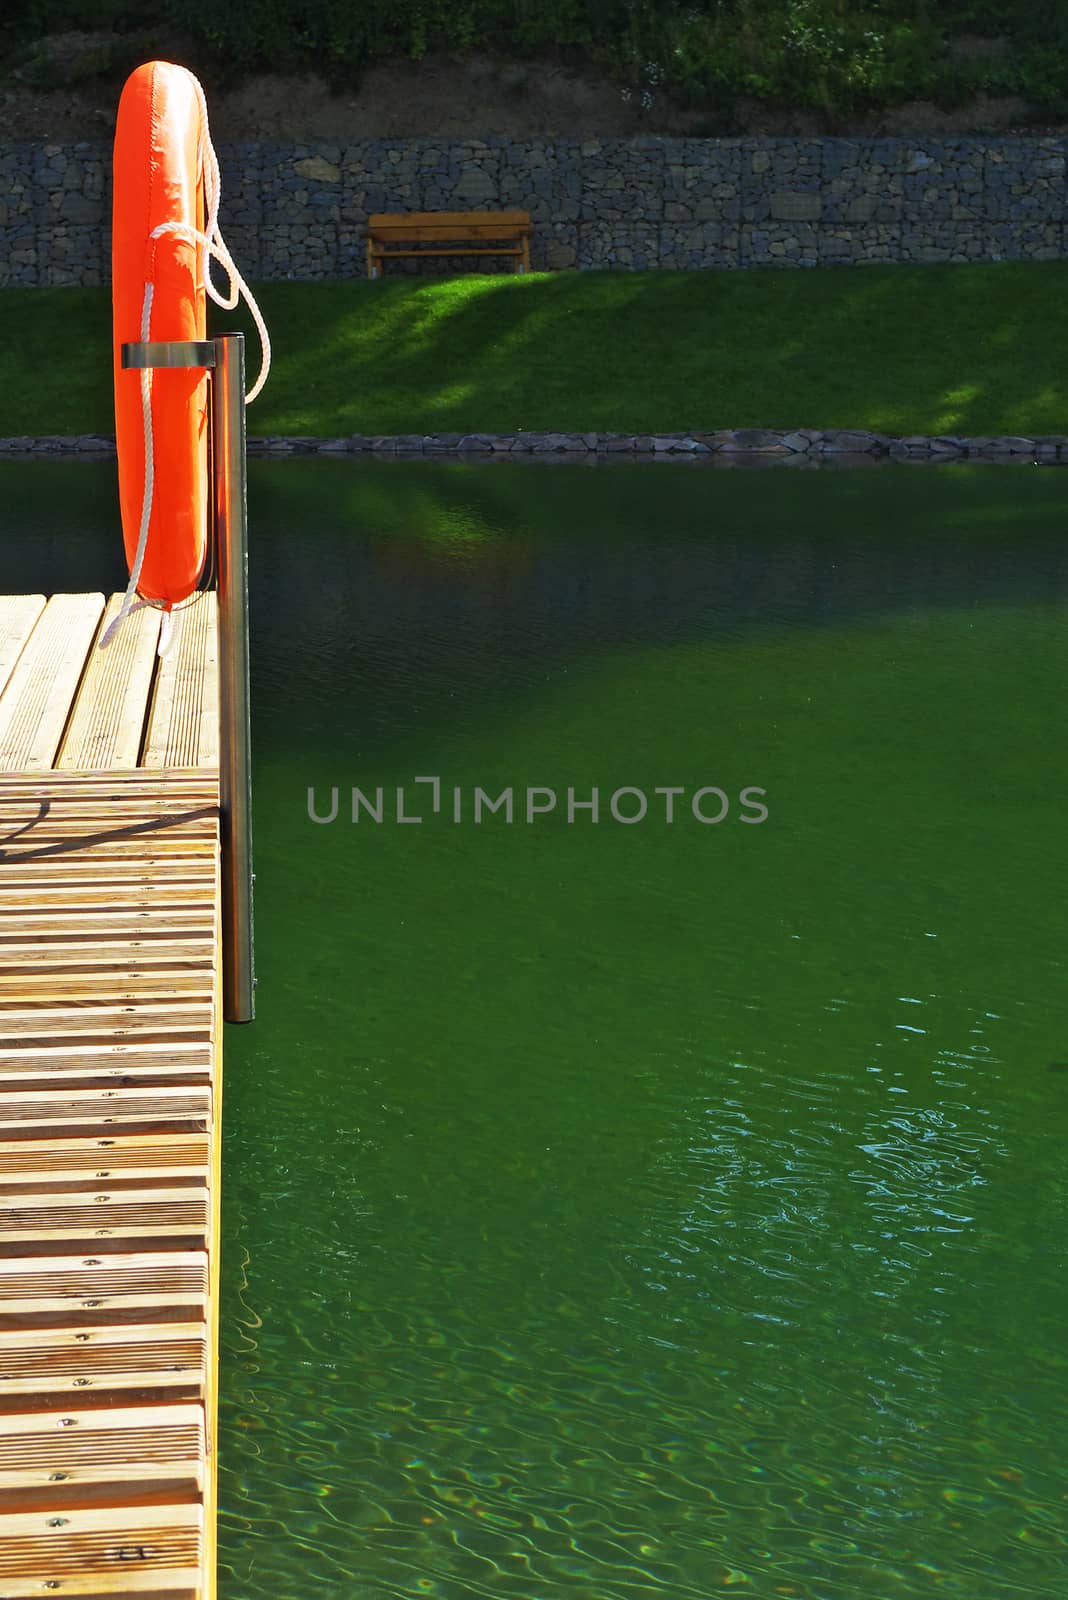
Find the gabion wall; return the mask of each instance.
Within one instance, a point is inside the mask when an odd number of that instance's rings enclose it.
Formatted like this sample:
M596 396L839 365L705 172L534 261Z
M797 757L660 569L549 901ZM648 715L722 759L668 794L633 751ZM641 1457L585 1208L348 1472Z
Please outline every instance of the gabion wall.
M1062 258L1068 254L1067 140L1057 138L823 139L489 139L464 141L366 140L349 145L260 143L221 146L224 231L236 259L250 278L322 279L364 275L365 217L374 211L525 208L536 222L531 256L534 268L701 268ZM102 143L0 145L0 284L97 284L107 282L111 147ZM440 259L422 270L450 270Z

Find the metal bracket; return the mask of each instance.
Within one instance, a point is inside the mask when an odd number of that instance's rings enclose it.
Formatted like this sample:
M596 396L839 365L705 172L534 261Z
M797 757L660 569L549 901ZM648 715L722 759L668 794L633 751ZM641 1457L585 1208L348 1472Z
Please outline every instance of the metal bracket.
M168 368L214 368L216 364L216 349L214 340L189 340L183 341L125 342L121 347L121 369Z

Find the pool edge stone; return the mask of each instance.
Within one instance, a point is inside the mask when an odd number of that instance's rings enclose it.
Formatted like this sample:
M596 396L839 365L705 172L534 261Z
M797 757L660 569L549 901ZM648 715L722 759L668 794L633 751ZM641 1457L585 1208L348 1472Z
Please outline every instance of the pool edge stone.
M485 460L518 457L573 461L575 457L656 460L783 462L801 457L838 464L864 457L895 460L955 460L1028 461L1040 464L1068 463L1068 435L1012 436L894 435L862 429L746 428L630 434L588 431L576 433L534 431L505 434L443 432L434 434L248 437L248 454L257 457L373 455L409 458L424 456ZM101 434L0 437L0 457L31 456L97 458L115 455L115 437Z

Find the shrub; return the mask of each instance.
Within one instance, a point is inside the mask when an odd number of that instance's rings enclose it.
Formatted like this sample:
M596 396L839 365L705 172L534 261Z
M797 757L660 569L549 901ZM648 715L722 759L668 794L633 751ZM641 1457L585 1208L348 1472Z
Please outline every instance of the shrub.
M642 0L259 0L243 7L232 0L164 0L155 17L193 41L197 68L214 81L254 70L315 71L340 84L352 82L369 62L390 57L418 58L433 49L475 47L502 53L573 52L606 68L645 103L667 89L715 112L742 94L776 105L817 107L830 118L924 96L951 103L978 91L1021 95L1040 108L1068 103L1068 7L1063 0ZM141 0L10 0L0 15L0 45L7 54L46 33L144 27ZM955 38L976 35L1002 42L998 49L954 50Z

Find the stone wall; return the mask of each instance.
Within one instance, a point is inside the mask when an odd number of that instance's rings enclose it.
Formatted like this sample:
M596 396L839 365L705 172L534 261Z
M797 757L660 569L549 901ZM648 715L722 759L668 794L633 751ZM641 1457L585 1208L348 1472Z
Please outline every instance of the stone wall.
M743 268L759 266L1064 258L1068 255L1067 138L911 138L873 140L701 139L374 140L348 145L249 144L222 146L225 236L247 277L327 279L364 274L363 228L369 212L510 207L528 208L536 222L532 253L534 268ZM106 143L0 146L0 284L93 284L107 281L111 151Z
M689 462L733 466L777 463L800 466L873 464L877 462L942 463L964 460L1068 466L1068 435L1023 436L896 436L855 429L742 429L635 435L593 432L573 433L528 431L516 434L438 432L424 435L366 436L249 436L249 456L327 455L337 457L356 455L567 462L630 461ZM62 457L89 459L115 455L115 437L106 435L0 437L0 457Z

